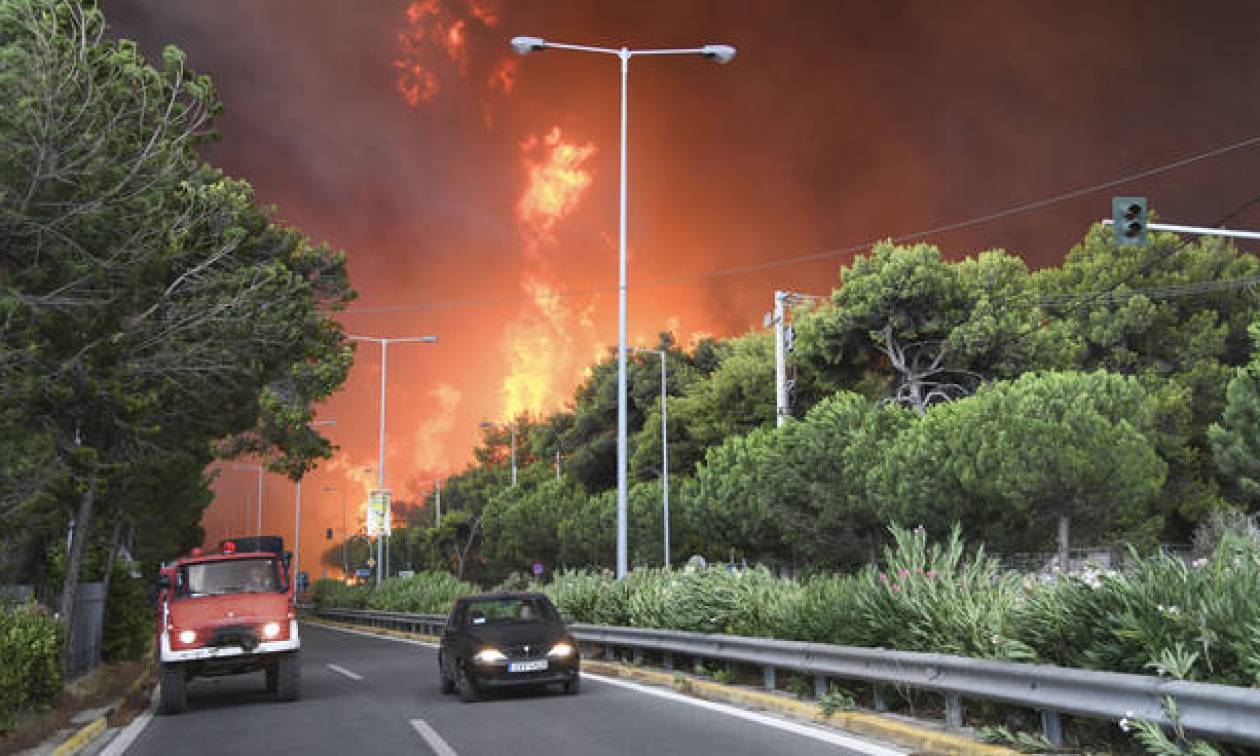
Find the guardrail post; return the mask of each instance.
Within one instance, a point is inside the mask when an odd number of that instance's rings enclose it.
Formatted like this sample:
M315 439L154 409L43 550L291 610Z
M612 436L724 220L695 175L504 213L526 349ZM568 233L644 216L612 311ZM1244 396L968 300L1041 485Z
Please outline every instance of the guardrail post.
M636 647L633 649L632 656L632 661L634 665L640 665L643 663L643 659L644 655L642 649Z
M1063 747L1063 740L1062 723L1058 711L1042 710L1041 715L1043 733L1045 738L1057 748Z
M763 668L763 685L766 691L775 691L777 687L776 674L776 667L768 665Z
M614 661L616 657L615 650L613 646L609 644L605 644L604 649L604 657L606 661Z
M877 712L884 712L888 711L888 707L886 698L884 686L876 685L873 688L874 707Z
M946 723L948 728L961 728L963 724L963 712L961 699L959 695L955 693L946 693Z
M674 660L672 652L664 651L662 661L664 669L669 670L674 670Z
M815 675L814 679L815 695L816 698L821 698L828 693L828 687L826 675Z

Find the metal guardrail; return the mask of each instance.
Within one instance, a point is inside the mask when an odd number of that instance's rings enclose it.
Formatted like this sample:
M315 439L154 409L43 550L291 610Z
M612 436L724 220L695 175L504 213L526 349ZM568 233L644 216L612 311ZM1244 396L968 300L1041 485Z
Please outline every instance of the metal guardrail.
M674 655L762 667L766 689L774 690L776 669L814 676L816 692L825 693L829 677L863 681L876 685L876 708L882 708L882 686L906 687L945 694L947 725L962 726L962 698L997 702L1040 710L1045 737L1057 746L1062 744L1061 714L1119 722L1123 716L1170 724L1161 704L1165 696L1175 700L1180 723L1190 734L1231 743L1260 747L1260 689L1182 681L1167 678L978 659L956 656L656 629L574 624L569 629L581 643L600 645L609 659L614 657L617 649L630 649L638 660L645 651L662 655L666 668L672 668ZM314 612L323 617L440 636L447 616L354 610L328 609Z

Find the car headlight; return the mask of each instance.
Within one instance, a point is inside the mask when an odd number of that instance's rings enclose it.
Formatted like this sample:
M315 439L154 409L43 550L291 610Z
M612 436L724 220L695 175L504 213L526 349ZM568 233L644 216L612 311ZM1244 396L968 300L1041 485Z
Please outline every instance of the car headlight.
M197 636L195 630L182 630L178 635L178 639L181 644L188 645L195 642Z
M556 644L548 651L547 656L551 658L566 658L572 655L574 651L573 647L570 643L562 641Z
M274 639L280 636L281 630L280 624L276 622L270 622L263 626L263 636L267 639Z
M502 652L494 648L486 648L481 650L474 655L474 662L478 664L492 664L504 662L508 659Z

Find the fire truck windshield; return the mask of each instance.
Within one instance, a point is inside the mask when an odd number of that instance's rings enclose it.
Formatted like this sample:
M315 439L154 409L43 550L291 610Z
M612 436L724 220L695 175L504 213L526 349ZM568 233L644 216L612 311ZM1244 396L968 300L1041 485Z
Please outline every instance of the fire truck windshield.
M181 570L180 593L191 597L256 592L268 592L280 590L275 560L260 558L247 559L234 559L185 565Z

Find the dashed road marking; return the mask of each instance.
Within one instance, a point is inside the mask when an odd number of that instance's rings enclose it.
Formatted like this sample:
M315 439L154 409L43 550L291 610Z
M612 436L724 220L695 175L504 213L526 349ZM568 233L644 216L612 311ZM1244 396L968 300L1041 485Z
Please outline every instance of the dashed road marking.
M459 756L428 723L421 719L414 719L409 722L425 741L427 745L431 748L436 756Z
M363 676L338 665L329 663L326 666L330 669L353 680L362 680Z

